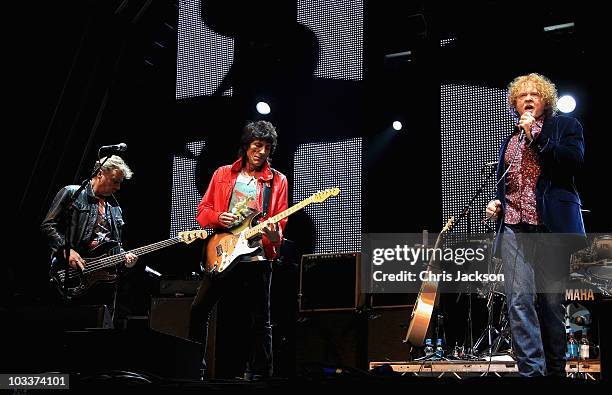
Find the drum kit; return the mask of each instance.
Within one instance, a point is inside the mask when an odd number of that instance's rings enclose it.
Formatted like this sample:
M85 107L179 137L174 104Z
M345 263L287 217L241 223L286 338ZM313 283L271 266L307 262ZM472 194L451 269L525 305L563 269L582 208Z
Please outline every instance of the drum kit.
M612 297L612 235L601 235L594 238L590 246L574 253L571 258L571 270L570 279L577 280L594 287L601 292L604 297Z

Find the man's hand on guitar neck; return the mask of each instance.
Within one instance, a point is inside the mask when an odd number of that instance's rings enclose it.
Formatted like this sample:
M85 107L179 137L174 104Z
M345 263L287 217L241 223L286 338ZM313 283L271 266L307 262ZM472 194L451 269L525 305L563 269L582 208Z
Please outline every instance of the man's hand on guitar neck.
M132 268L136 263L138 259L138 256L132 253L128 253L125 255L125 259L126 265L128 268Z
M271 222L267 224L267 226L262 228L261 234L266 236L272 244L278 244L280 241L280 235L278 227L279 226L275 223L271 223Z

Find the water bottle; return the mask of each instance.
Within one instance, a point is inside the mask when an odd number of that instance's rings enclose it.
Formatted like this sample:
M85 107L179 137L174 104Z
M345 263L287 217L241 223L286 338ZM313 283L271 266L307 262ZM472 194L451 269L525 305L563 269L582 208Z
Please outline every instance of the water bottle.
M585 330L581 338L579 345L579 353L580 359L584 360L589 359L589 343L586 330Z
M573 359L578 358L579 354L578 344L575 339L573 335L573 331L571 329L568 334L567 349L567 354L569 359Z
M442 339L440 338L438 338L436 344L436 346L435 355L437 359L442 359L444 356L444 350L442 346Z
M452 357L455 359L459 359L460 355L460 351L456 341L456 343L452 353Z
M432 339L428 338L425 342L425 350L424 348L425 355L426 357L430 357L432 356L434 352L433 348Z

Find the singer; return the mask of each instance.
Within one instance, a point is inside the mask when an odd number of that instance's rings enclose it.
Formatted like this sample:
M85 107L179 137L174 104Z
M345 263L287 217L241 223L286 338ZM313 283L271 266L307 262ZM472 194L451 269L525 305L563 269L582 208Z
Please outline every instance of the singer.
M123 180L131 178L133 173L121 157L113 155L104 162L105 157L96 162L96 167L103 162L102 167L81 192L74 202L72 211L66 207L72 196L78 189L79 185L69 185L64 187L57 193L41 226L42 233L46 238L53 255L63 254L64 241L68 236L71 247L67 262L70 267L83 269L86 263L82 256L87 256L97 248L114 241L121 247L121 236L124 223L121 209L113 194L118 191ZM74 299L69 303L77 305L98 304L106 305L113 319L118 284L114 282L101 282L89 290L86 294L79 298ZM131 267L135 264L138 258L134 253L125 254L126 266ZM117 253L125 251L120 247Z
M563 294L569 274L570 254L575 250L584 247L585 232L580 209L580 199L574 184L574 175L583 162L584 154L583 128L575 118L556 115L557 92L554 84L541 74L532 73L515 78L508 86L508 103L518 121L514 132L501 143L497 173L498 184L495 199L486 206L486 216L496 220L497 237L495 247L496 254L501 255L505 277L505 292L515 355L518 361L519 372L523 376L565 376L565 346L566 340L564 323Z

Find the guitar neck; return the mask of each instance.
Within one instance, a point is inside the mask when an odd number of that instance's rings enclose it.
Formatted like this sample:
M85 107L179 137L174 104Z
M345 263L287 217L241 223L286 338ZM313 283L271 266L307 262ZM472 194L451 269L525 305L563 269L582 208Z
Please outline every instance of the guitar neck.
M124 261L126 254L131 253L140 256L178 243L182 241L181 237L177 236L176 237L158 242L121 253L107 257L88 262L83 272L86 273L108 267L114 266Z
M264 222L253 227L246 232L246 238L249 239L254 237L258 235L265 226L270 223L277 223L287 217L300 210L313 202L312 197L309 197L291 207L276 215L271 217Z
M455 217L451 217L447 223L438 235L434 246L434 250L437 250L440 246L445 235L452 225ZM434 267L435 259L435 254L433 254L429 262L428 263L428 270L431 270L432 268L439 269L439 268L436 264Z

